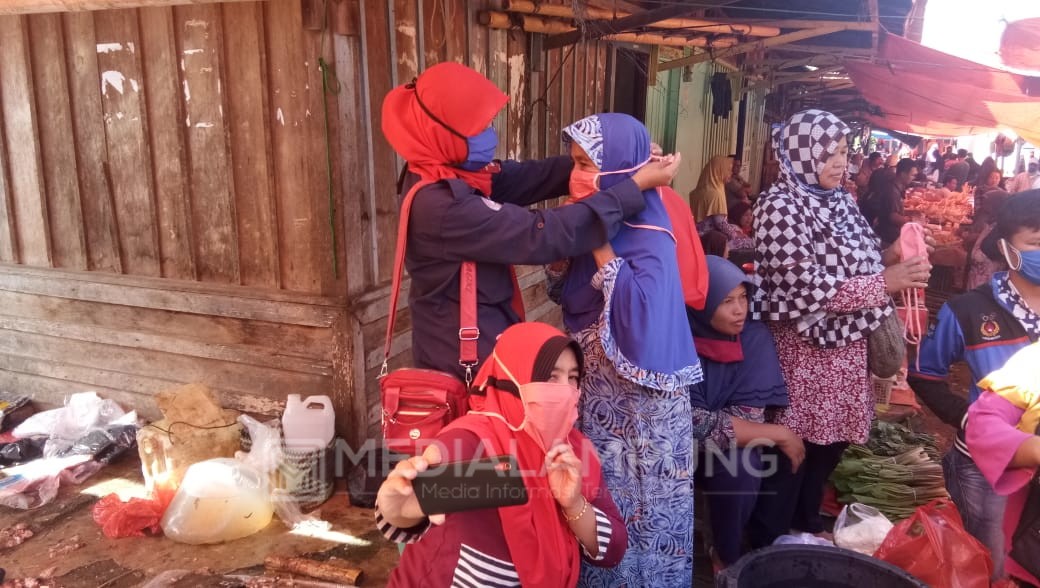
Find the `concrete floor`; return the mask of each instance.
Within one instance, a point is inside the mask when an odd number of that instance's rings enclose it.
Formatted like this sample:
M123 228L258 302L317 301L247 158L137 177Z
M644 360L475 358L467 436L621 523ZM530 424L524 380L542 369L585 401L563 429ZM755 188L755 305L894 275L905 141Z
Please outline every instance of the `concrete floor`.
M0 507L0 529L25 522L35 535L19 546L0 550L0 567L6 569L6 581L45 574L55 579L47 585L69 588L128 588L142 586L160 573L171 570L186 570L193 573L168 586L199 587L220 586L225 588L248 585L241 580L229 579L224 575L263 575L263 559L269 555L309 557L316 560L336 559L363 570L362 586L384 586L398 558L398 550L375 530L371 510L351 507L344 492L337 492L320 510L321 517L332 524L332 531L313 537L294 535L276 518L262 531L252 536L224 544L201 546L180 544L164 537L107 539L92 518L90 510L99 497L117 490L123 498L142 493L140 464L135 456L128 456L118 463L110 465L80 486L64 486L55 501L36 510L22 511ZM58 542L77 535L83 546L64 555L53 557L49 552Z

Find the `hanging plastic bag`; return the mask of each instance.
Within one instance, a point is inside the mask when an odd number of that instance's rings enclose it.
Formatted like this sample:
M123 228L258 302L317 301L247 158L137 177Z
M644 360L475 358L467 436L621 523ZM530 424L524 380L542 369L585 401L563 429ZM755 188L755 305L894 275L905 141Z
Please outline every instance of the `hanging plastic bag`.
M834 529L834 543L839 547L852 550L867 555L873 555L885 540L894 525L879 510L873 507L859 503L854 503L844 507L838 516Z
M204 544L225 542L251 535L267 526L274 514L269 476L281 460L281 440L277 431L243 414L239 420L249 431L253 443L249 454L237 453L235 459L219 458L197 463L188 468L184 478L162 520L163 531L170 538L181 543Z
M898 566L934 588L989 588L993 566L987 548L966 531L957 509L949 499L939 499L917 509L911 517L902 521L894 527L873 557Z

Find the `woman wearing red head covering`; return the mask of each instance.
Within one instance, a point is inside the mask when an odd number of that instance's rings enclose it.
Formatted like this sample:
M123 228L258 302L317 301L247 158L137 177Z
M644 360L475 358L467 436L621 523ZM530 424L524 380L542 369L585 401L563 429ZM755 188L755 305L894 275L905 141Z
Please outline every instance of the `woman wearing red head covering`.
M514 303L513 264L542 264L592 251L615 234L623 219L644 209L643 190L669 183L678 167L664 163L649 164L632 178L575 205L552 210L527 210L526 205L567 194L572 165L569 156L521 163L493 159L498 140L491 123L508 98L484 76L460 64L450 62L432 66L410 84L394 88L383 101L382 128L387 140L408 164L400 195L417 189L410 215L405 264L411 277L410 303L413 325L413 359L416 367L432 368L462 376L464 369L458 365L459 285L460 262L477 261L478 299L478 358L486 358L498 334L523 318Z
M580 391L576 388L583 367L580 347L558 330L542 323L524 323L508 328L499 339L492 354L478 374L470 412L447 427L422 457L414 457L398 465L379 491L376 514L377 526L390 540L410 543L391 577L389 586L508 586L571 587L577 584L581 558L597 566L614 566L623 555L627 541L625 526L608 491L603 487L599 460L590 442L574 428ZM529 499L524 505L467 511L431 517L423 515L411 485L417 473L439 463L468 460L481 455L516 455Z

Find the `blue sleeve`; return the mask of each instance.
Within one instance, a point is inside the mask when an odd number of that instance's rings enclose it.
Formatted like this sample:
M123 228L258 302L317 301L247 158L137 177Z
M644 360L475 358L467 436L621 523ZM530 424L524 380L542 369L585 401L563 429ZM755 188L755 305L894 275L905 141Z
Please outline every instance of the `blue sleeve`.
M520 162L510 160L501 162L502 170L493 177L491 198L497 202L526 206L546 200L567 195L569 191L569 180L573 165L571 158L566 156L561 156L545 159Z
M921 344L919 361L910 361L907 382L923 403L945 423L959 428L967 411L968 400L952 392L948 380L949 370L952 364L962 359L964 352L964 338L958 321L948 305L944 305L939 312L937 324Z
M920 347L920 362L910 361L909 374L928 379L946 379L953 364L963 359L964 349L964 339L959 322L948 305L944 305L939 311L936 324L929 332Z
M632 180L627 181L571 205L545 210L531 210L512 204L499 204L477 196L457 198L443 212L438 233L445 259L466 260L491 263L537 265L587 253L600 246L615 232L623 219L643 209L645 205L644 196Z

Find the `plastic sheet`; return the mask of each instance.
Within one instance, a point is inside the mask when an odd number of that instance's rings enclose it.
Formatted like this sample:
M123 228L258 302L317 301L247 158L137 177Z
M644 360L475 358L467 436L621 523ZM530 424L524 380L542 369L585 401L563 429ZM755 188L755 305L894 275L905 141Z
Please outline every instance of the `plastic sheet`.
M940 499L918 508L912 516L896 525L873 557L898 566L934 588L989 588L993 566L987 549L964 529L962 520L956 508L949 499Z
M854 503L844 507L839 515L834 528L834 541L837 546L871 556L885 540L893 525L877 508L858 503Z

